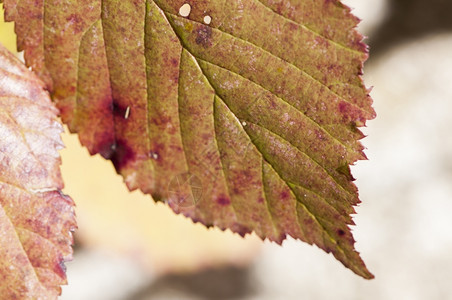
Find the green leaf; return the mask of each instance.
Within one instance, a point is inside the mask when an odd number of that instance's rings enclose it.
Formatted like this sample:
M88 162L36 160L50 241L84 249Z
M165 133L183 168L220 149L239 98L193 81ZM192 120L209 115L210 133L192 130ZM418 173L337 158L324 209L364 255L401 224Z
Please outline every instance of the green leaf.
M364 136L357 128L375 116L368 93L360 76L367 52L361 36L354 28L358 21L339 1L286 0L150 1L66 1L63 8L59 1L4 0L7 20L15 20L20 49L24 49L27 62L46 80L63 118L92 154L99 153L112 161L130 189L138 189L168 203L174 210L208 226L228 228L242 235L251 232L279 243L289 234L330 252L346 266L365 278L372 278L354 247L354 241L348 226L353 223L350 216L359 200L348 165L365 158L359 139Z
M72 258L72 231L76 228L73 201L61 192L63 185L59 169L60 161L58 151L63 146L60 137L62 126L57 118L57 111L41 81L18 60L0 44L0 299L56 299L61 292L60 285L66 283L64 262Z

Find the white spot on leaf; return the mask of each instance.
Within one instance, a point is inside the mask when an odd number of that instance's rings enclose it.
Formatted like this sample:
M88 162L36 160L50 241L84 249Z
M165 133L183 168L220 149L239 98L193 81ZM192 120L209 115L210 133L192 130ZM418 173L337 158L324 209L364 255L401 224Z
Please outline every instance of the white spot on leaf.
M179 10L179 14L183 17L188 17L191 11L191 7L190 4L186 3L182 5Z
M130 106L127 106L124 117L126 119L128 119L130 114Z
M205 24L210 24L212 20L213 19L209 16L205 16L203 20Z

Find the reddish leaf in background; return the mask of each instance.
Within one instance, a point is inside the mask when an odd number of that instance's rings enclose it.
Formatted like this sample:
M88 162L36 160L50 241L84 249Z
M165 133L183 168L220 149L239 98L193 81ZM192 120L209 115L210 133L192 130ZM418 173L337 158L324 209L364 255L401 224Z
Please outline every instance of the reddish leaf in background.
M348 165L365 158L360 140L363 136L357 128L375 116L368 93L360 77L367 50L355 28L358 21L340 1L286 0L213 1L209 0L128 1L99 0L66 2L63 8L59 1L4 0L7 20L16 20L19 48L25 50L26 61L44 78L61 112L63 120L93 154L98 153L112 161L130 189L140 189L157 200L166 201L174 210L206 225L228 228L242 235L251 232L279 243L288 235L316 245L329 252L354 272L366 278L372 277L354 248L354 241L348 225L354 224L350 216L359 200Z
M44 88L43 83L16 58L0 45L0 299L56 299L61 291L60 285L66 283L64 262L72 258L72 231L76 226L72 200L61 193L63 185L59 169L60 159L57 151L63 147L60 138L62 127L57 118L57 111Z

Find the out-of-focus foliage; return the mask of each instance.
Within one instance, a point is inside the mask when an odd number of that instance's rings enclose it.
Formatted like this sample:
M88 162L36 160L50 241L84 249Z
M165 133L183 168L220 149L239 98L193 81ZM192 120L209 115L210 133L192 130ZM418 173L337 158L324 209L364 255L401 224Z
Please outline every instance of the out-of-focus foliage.
M55 299L61 290L60 285L66 283L64 262L72 258L72 232L76 228L73 201L61 192L63 185L59 170L60 160L58 150L62 148L60 136L62 126L57 116L58 111L51 101L43 83L10 52L0 45L0 259L0 299Z

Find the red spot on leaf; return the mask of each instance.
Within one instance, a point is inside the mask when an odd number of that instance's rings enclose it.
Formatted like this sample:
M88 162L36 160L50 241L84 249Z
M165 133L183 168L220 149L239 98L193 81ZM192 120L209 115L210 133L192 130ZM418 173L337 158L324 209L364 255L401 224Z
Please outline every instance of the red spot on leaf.
M288 191L282 191L280 195L280 196L282 200L286 200L288 199L290 195Z
M135 158L135 153L132 149L125 141L121 140L117 140L115 145L112 148L112 155L110 158L114 165L116 169L116 170L120 170L129 162L134 160Z
M178 67L179 65L179 60L175 58L173 58L172 60L171 58L171 63L174 67Z
M342 101L338 104L339 110L342 114L346 114L349 110L349 106L347 102Z
M223 195L221 195L221 196L217 198L217 203L223 206L231 205L230 204L231 202L229 198Z

